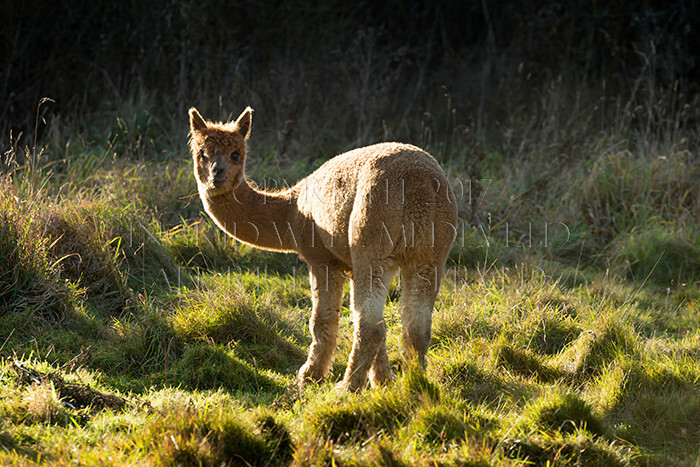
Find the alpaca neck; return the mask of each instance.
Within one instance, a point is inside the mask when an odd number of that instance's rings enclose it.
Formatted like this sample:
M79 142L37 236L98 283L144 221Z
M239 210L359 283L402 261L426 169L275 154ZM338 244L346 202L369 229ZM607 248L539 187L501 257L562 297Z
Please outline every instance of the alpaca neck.
M297 207L294 195L291 190L275 193L260 191L252 187L244 180L230 193L209 198L205 202L206 209L220 227L232 236L241 241L262 248L281 251L297 251L297 239L294 232Z

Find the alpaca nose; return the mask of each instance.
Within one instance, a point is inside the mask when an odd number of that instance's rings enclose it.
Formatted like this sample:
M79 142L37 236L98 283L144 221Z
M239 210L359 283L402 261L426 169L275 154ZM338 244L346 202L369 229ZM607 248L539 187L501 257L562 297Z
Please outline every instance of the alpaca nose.
M225 172L223 167L217 164L213 166L212 171L212 178L215 180L219 181L227 179L226 178L224 171Z

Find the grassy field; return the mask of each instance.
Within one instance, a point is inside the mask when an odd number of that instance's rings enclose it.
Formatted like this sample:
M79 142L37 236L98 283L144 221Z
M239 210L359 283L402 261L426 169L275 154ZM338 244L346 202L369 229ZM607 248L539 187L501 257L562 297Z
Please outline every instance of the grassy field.
M186 149L186 127L158 119L136 105L99 117L93 130L77 132L75 121L50 121L44 143L28 147L13 145L4 155L0 219L0 463L207 465L353 465L630 464L688 465L700 461L700 162L697 156L698 133L685 125L682 108L657 120L623 115L604 131L570 122L596 109L582 106L575 116L558 109L559 91L551 88L532 119L514 117L496 144L477 143L469 125L427 126L412 139L436 155L446 169L460 202L460 228L433 317L433 339L425 375L404 366L400 356L399 284L395 284L385 311L390 359L401 377L386 389L355 394L337 393L332 387L342 376L351 343L351 318L345 298L338 349L329 382L299 390L294 381L309 344L310 298L306 268L295 256L253 250L224 237L202 213ZM248 176L261 186L295 182L332 155L318 151L279 158L272 141L254 135ZM668 108L659 101L649 111Z
M46 2L40 6L9 2L0 19L0 445L0 465L425 465L696 465L700 464L700 111L697 2L678 0L659 2L468 2L284 1L157 0L152 2ZM256 110L246 172L259 187L279 189L302 178L332 156L357 146L396 139L430 151L445 169L459 203L459 227L433 317L433 337L425 374L408 367L400 358L399 282L392 285L385 311L389 357L399 379L384 389L351 394L335 392L351 347L352 319L345 295L339 343L328 382L299 389L294 375L307 356L311 302L307 267L295 256L255 250L224 236L202 212L187 148L187 109L194 105L206 116L224 120L239 114L249 104Z

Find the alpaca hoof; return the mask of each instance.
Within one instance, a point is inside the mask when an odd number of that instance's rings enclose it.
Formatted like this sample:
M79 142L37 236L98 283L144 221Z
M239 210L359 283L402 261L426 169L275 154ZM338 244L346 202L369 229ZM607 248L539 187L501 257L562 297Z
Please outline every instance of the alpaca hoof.
M337 393L343 393L348 392L347 382L346 384L343 380L342 382L337 383L334 388Z
M304 387L307 383L319 383L323 381L324 377L319 371L315 370L309 365L305 363L299 370L297 374L297 378L298 384L300 388Z
M341 381L335 385L335 390L337 393L358 392L360 388L352 388L349 383L345 382L346 381Z
M388 371L379 373L370 372L369 379L372 388L375 389L380 387L385 386L389 383L396 380L397 378L396 374L389 368Z
M348 392L355 393L360 392L363 388L365 384L359 384L344 380L336 384L335 389L338 392L343 393Z

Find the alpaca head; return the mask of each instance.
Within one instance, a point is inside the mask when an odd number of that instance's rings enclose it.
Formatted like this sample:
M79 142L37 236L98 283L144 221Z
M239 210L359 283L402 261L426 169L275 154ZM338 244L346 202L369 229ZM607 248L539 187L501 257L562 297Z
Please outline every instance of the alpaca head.
M190 148L193 159L195 175L200 191L210 197L224 194L233 190L244 180L244 168L247 149L246 143L251 133L252 109L248 106L236 120L224 124L205 121L195 108L189 109L190 125Z

